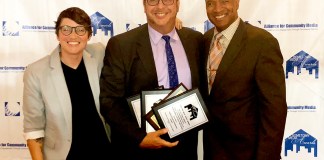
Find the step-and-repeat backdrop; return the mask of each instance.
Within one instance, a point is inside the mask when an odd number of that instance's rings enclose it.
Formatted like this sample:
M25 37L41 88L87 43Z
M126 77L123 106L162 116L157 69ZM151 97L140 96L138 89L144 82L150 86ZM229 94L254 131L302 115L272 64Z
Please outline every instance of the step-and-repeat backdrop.
M146 22L142 4L142 0L85 0L81 1L69 0L0 0L0 132L0 160L16 160L31 159L23 136L22 123L23 116L22 109L22 90L23 86L22 79L25 68L28 64L48 54L58 44L54 30L54 23L60 11L72 6L76 6L85 10L91 18L94 31L90 42L101 42L105 44L113 36L125 32ZM283 55L286 80L288 111L287 123L282 144L282 159L289 160L324 160L324 79L324 63L324 17L324 3L320 0L241 0L239 12L241 18L245 21L271 32L279 41ZM186 26L203 33L212 26L207 19L204 0L181 0L181 6L178 16ZM200 147L199 154L201 159L202 151Z

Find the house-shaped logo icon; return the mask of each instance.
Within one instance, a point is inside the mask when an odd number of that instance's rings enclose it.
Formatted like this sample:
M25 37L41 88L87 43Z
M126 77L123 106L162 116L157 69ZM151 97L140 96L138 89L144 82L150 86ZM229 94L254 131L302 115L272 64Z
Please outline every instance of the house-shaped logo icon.
M188 112L191 113L190 116L190 120L196 119L198 115L198 108L194 106L191 104L187 105L183 108L187 108Z
M91 20L91 26L93 30L93 35L94 37L97 33L97 30L100 29L105 33L105 36L108 36L108 32L110 32L110 35L111 37L115 35L114 34L113 22L108 19L109 18L104 17L101 13L97 12L95 13L94 14L90 16Z
M288 150L298 153L301 149L302 147L306 149L309 152L307 153L311 153L313 148L313 151L314 157L317 157L317 139L312 136L301 129L299 130L287 138L285 140L285 156L289 155L288 154Z
M318 79L319 75L319 61L307 53L303 51L301 51L289 59L286 63L286 80L288 77L289 72L294 73L295 73L295 67L297 67L297 74L298 76L301 72L303 68L307 70L310 75L314 74L313 73L314 70L315 72L315 78Z

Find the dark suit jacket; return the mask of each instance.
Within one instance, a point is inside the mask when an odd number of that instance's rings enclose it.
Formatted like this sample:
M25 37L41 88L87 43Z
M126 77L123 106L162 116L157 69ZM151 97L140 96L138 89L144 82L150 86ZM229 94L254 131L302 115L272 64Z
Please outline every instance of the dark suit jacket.
M217 72L210 95L208 96L207 88L206 69L209 48L213 34L214 28L204 34L205 48L205 53L202 58L204 62L201 69L205 83L204 87L205 101L212 117L212 122L204 132L204 154L205 160L276 160L280 159L281 148L287 112L284 71L283 70L283 59L278 42L270 33L246 23L241 20L237 30L234 35L224 55Z
M151 90L158 87L157 75L151 46L148 31L148 25L146 24L127 32L113 37L109 41L106 48L106 54L104 60L104 65L100 82L101 88L100 100L101 102L101 113L110 124L112 129L112 143L116 149L124 151L120 158L124 160L129 159L135 160L140 159L173 159L182 158L195 160L197 157L197 133L191 134L181 140L177 147L170 149L148 150L141 150L138 146L146 134L146 130L138 128L137 120L131 114L130 109L125 98L138 94L143 90ZM202 33L186 28L177 31L186 53L191 71L192 81L192 88L198 87L199 82L199 54L202 47L200 47L203 37ZM153 154L155 157L148 157Z

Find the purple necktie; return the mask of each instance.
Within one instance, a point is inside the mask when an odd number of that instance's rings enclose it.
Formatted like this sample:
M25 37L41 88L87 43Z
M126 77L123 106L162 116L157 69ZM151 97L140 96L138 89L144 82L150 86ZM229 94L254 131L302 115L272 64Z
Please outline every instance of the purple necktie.
M168 66L169 78L169 82L170 88L173 88L177 86L178 84L178 76L177 72L176 65L172 49L170 43L170 36L169 36L166 35L161 37L166 41L165 46L166 53L167 57Z

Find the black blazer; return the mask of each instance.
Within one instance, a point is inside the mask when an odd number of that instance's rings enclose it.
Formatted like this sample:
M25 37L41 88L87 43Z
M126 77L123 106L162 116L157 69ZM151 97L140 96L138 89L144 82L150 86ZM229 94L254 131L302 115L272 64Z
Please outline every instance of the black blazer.
M206 68L210 43L213 35L214 28L205 33L204 37L205 45L205 51L202 58L204 62L201 67L203 75L204 86L203 91L206 99L206 103L212 117L212 122L204 132L204 154L205 160L214 160L218 159L225 160L276 160L280 159L281 148L284 131L287 112L284 72L283 69L283 59L278 42L272 35L264 30L245 23L241 20L237 30L234 35L225 53L218 69L210 95L208 95L207 89Z
M185 138L181 139L177 147L170 149L148 150L141 150L138 146L146 134L145 129L140 129L135 118L131 114L126 98L138 94L143 90L151 90L158 87L157 75L151 46L148 31L148 25L146 24L139 27L111 38L108 42L106 49L106 54L104 60L104 65L100 81L101 89L100 98L101 108L101 112L105 119L110 123L112 131L112 143L116 149L126 154L119 155L120 159L126 160L129 159L174 159L181 158L197 160L197 132ZM198 87L199 82L199 60L203 35L199 32L186 28L177 31L186 53L191 71L192 83L193 88Z

